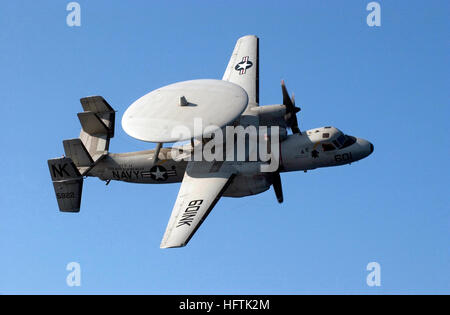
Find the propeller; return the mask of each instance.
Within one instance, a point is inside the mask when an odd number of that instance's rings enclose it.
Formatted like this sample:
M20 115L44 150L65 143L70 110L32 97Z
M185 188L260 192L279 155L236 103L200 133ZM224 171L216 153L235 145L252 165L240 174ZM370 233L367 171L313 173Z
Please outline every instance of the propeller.
M285 105L286 109L285 120L288 126L292 131L295 134L301 134L301 132L298 126L298 123L296 114L301 110L300 108L295 106L295 97L293 93L291 98L286 88L284 80L282 80L281 83L283 98L283 105Z
M277 199L279 203L282 203L283 201L283 196L281 180L280 174L279 172L275 172L274 174L273 172L272 185L273 185L276 196Z
M284 80L282 80L281 85L283 97L283 104L286 108L286 112L284 118L288 127L291 129L294 134L302 134L299 128L296 114L301 110L300 108L295 106L295 98L294 94L290 97L285 84ZM275 171L277 172L272 173L272 184L277 199L279 203L282 203L284 198L283 197L281 178L279 171Z

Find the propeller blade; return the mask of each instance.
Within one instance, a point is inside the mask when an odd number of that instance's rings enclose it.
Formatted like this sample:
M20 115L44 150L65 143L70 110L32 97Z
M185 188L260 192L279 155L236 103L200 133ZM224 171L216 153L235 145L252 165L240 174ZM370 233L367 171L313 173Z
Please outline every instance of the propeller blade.
M283 104L287 107L294 107L294 105L290 97L286 87L285 84L284 80L281 81L281 82L283 98Z
M287 123L287 124L291 129L294 134L296 133L301 134L300 130L298 126L298 123L296 115L300 110L300 108L295 106L295 97L293 93L291 98L290 97L285 84L284 80L282 80L281 83L283 98L283 104L284 104L286 108L286 112L285 119Z
M293 104L295 113L297 113L301 111L301 108L295 106L295 97L294 93L292 93L291 100Z
M282 190L281 177L279 172L275 172L273 176L273 181L272 185L273 185L276 196L277 199L279 203L282 203L283 201L283 194Z

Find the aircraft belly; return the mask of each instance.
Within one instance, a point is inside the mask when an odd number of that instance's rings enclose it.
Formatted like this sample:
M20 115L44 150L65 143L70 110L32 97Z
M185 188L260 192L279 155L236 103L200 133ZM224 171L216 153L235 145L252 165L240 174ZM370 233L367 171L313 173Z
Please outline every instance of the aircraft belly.
M267 176L260 174L255 175L239 175L234 178L231 184L224 193L223 196L228 197L242 197L259 194L269 189L271 184Z

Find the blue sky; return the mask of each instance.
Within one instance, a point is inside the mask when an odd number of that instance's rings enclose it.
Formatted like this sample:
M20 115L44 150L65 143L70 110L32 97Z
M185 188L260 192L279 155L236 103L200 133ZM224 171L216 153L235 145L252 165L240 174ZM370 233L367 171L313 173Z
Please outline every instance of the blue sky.
M416 293L450 293L450 223L448 189L449 127L449 1L381 1L381 28L369 28L366 23L365 1L209 1L81 1L81 27L66 26L66 1L2 1L0 9L0 96L3 121L0 135L2 176L0 187L0 293L132 293L191 294ZM59 214L46 160L63 154L62 140L78 136L80 128L76 113L81 111L80 98L89 95L103 95L118 112L116 135L109 148L113 152L143 150L153 146L130 138L121 129L120 120L125 109L136 99L155 88L178 81L202 78L221 78L237 38L248 33L260 36L261 104L281 103L280 80L284 78L302 108L299 118L302 130L331 124L350 134L369 139L375 146L375 153L368 158L348 166L282 175L285 202L278 206L272 189L258 196L236 199L222 198L186 249L160 250L159 245L180 185L137 185L113 182L108 186L94 177L85 181L81 213ZM82 287L67 287L65 266L71 261L81 263ZM373 261L380 262L382 285L374 288L366 285L366 265Z

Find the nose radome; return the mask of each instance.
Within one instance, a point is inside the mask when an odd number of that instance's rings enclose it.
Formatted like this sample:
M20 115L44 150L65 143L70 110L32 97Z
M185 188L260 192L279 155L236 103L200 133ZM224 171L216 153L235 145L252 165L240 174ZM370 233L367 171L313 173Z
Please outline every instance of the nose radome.
M358 153L360 154L355 154L355 156L358 155L358 160L361 159L362 159L370 155L374 151L374 147L372 143L364 139L360 138L358 138L357 143L359 144L359 148Z

